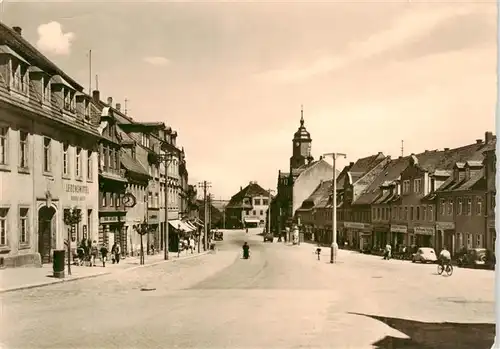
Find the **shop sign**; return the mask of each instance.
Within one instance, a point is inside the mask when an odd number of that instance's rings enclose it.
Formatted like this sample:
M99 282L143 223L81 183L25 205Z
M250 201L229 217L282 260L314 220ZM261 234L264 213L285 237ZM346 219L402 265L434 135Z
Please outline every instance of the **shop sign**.
M415 234L424 235L434 235L434 228L432 227L424 227L420 226L418 227L414 227L414 232Z
M100 223L118 223L119 221L119 217L115 216L104 216L99 218Z
M369 229L369 224L362 223L356 222L344 222L344 226L345 228L356 229L360 230Z
M408 229L406 225L391 225L390 230L391 232L400 233L407 233L407 231Z
M87 185L80 185L68 183L66 183L64 187L65 191L70 194L70 200L76 202L86 201L86 196L89 192L89 189ZM74 195L76 194L81 194L79 195Z
M438 222L440 221L436 222L436 229L439 230L455 230L455 223L453 222Z

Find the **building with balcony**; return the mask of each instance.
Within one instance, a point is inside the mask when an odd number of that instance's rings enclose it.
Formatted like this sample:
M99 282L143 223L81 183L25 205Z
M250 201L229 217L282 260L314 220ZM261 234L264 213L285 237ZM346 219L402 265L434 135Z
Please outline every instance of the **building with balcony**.
M128 250L128 244L127 231L125 227L126 219L126 208L122 200L128 186L128 181L125 176L126 170L122 169L121 160L121 156L122 138L119 131L114 114L113 109L100 103L102 107L99 128L102 138L99 145L99 238L99 244L106 244L111 247L116 241L121 247L122 254L126 254Z
M85 95L81 86L42 54L23 38L21 28L9 28L0 22L0 186L2 194L0 198L0 255L7 266L33 265L51 262L53 249L63 249L69 237L72 247L88 233L91 239L97 239L99 191L98 182L97 146L100 139L97 122L91 118L92 105L90 96ZM80 212L81 221L72 229L64 224L64 210L74 209Z

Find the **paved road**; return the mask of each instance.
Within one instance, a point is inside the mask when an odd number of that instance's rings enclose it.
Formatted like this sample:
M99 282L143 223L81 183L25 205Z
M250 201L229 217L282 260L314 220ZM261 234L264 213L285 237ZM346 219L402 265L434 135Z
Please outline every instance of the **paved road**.
M262 244L260 236L234 231L225 233L226 241L218 244L218 254L140 269L125 273L2 295L2 317L0 340L6 348L273 348L488 348L493 345L494 324L494 276L493 272L458 269L452 277L437 276L433 265L417 265L401 261L384 261L376 257L341 251L338 264L329 265L326 254L319 262L313 254L313 246L305 244L295 247L274 243ZM243 240L250 240L253 255L249 261L240 259L240 247ZM156 288L152 291L141 291L141 288ZM453 322L468 323L464 327Z

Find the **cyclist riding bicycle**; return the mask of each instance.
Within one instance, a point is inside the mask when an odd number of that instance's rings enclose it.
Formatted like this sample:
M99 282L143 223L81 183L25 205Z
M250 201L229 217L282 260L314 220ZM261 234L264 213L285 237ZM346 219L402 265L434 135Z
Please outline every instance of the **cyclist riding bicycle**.
M440 253L439 258L439 263L442 267L443 266L451 264L451 256L450 252L444 246Z

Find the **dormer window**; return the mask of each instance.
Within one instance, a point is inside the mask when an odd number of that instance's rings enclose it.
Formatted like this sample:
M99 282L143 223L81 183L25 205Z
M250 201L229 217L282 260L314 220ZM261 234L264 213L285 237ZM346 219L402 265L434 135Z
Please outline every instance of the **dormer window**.
M42 94L43 94L42 98L45 103L49 104L51 101L51 90L50 77L47 77L47 76L42 79L43 89Z
M21 94L28 95L28 65L23 62L15 59L11 59L11 81L10 85L11 89Z
M466 167L465 172L465 176L466 180L470 179L470 168L468 167Z
M68 88L64 88L63 91L63 97L64 101L63 108L68 111L73 113L76 111L76 107L75 92L72 90Z
M90 121L90 101L86 100L84 102L84 118L86 121Z
M145 134L142 134L141 143L143 146L149 148L150 146L150 142L149 135Z

